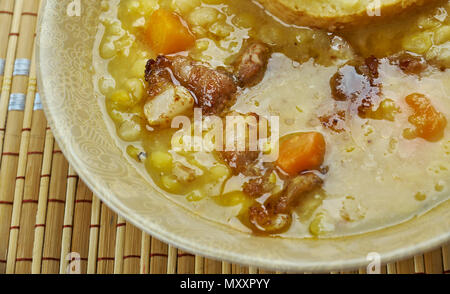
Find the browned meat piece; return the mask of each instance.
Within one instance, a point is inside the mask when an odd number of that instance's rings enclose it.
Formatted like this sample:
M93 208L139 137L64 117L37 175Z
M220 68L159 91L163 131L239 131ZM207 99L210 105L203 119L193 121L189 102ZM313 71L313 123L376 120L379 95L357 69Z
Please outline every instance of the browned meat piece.
M415 74L417 75L421 73L426 70L427 66L427 62L422 56L416 55L408 52L404 52L400 54L390 58L392 63L398 66L404 73L409 74Z
M291 222L291 211L298 203L299 198L304 194L313 190L322 185L323 181L320 177L313 173L303 174L293 177L283 174L277 173L284 181L284 188L282 192L272 195L276 184L270 180L272 174L277 171L274 163L261 162L260 157L261 152L257 151L249 151L247 145L245 151L227 151L219 152L219 155L222 159L230 168L235 176L240 174L251 178L243 187L243 192L251 198L256 199L268 194L271 195L264 204L257 203L250 208L246 216L241 217L242 221L247 224L257 232L274 233L284 230ZM250 113L245 115L231 112L230 115L239 115L248 118L255 115L256 121L260 119L256 114Z
M263 195L272 191L274 185L269 182L270 177L275 168L274 163L262 162L260 160L261 151L254 151L250 149L250 144L249 140L250 134L250 127L252 126L256 136L258 132L258 122L260 121L260 117L254 113L243 114L233 111L227 113L227 118L234 116L242 119L241 122L245 123L246 131L245 143L244 151L223 151L219 152L219 156L230 168L233 175L237 175L241 174L248 177L254 177L248 183L244 184L244 193L254 198L258 198ZM237 138L233 138L236 148L239 142L236 142ZM230 134L226 134L228 137Z
M292 221L292 209L296 207L299 203L301 196L318 188L323 184L322 179L313 173L300 175L290 180L284 191L267 199L264 204L257 203L249 208L248 217L253 229L257 232L262 232L272 234L283 232L288 229Z
M220 114L233 103L234 94L237 92L237 87L232 77L228 72L221 70L215 70L200 64L198 64L186 57L180 56L172 57L172 70L175 77L181 84L195 94L198 106L200 106L205 114Z
M290 210L295 207L298 206L301 196L314 190L322 186L323 185L323 181L320 177L313 173L307 173L298 176L290 180L285 190L280 197L275 210L275 213L279 213L291 211Z
M364 75L368 77L372 85L377 83L374 83L375 79L378 79L379 75L378 69L379 65L379 61L376 57L372 56L371 56L367 58L366 58L362 64L358 66L357 67L359 72Z
M270 55L270 51L269 47L264 44L260 42L254 42L249 45L243 52L238 61L236 69L236 75L238 80L241 87L250 87L255 85L259 83L262 79L264 75Z
M243 87L255 85L261 80L264 74L270 54L269 48L260 42L256 42L249 45L242 54L236 67L236 77L224 70L220 69L213 69L206 65L194 61L188 57L182 56L159 56L154 60L149 60L146 66L145 78L149 85L148 93L152 98L164 91L168 83L178 84L188 89L193 95L196 101L196 105L202 108L204 114L220 114L233 104L237 87L237 83Z
M255 165L255 163L259 157L260 153L256 151L224 151L219 153L222 160L231 168L233 175L237 175L242 174L248 176L257 176L259 171Z
M245 147L238 151L237 148L242 147L238 145L236 133L234 138L229 138L234 141L234 143L236 150L218 152L220 157L232 170L233 175L237 175L241 174L252 177L255 176L261 176L264 172L264 167L258 164L258 159L261 153L260 151L254 151L250 149L249 138L250 127L252 127L255 132L258 132L258 123L260 118L257 114L253 113L242 114L235 111L227 112L227 118L235 117L242 120L235 122L237 123L241 122L246 125L237 127L245 127L245 142L240 142L245 144ZM233 135L231 134L225 133L225 137ZM224 125L226 123L224 117Z
M248 216L248 220L243 220L244 222L248 222L253 231L258 234L280 234L288 230L292 223L292 214L273 214L266 206L259 204L249 207Z
M152 97L156 96L162 92L166 87L168 83L173 82L171 79L171 73L170 66L171 62L164 56L158 56L155 60L149 59L146 65L145 78L149 85L148 90L148 94Z
M249 182L244 184L243 191L246 194L255 199L260 197L268 193L271 193L275 187L275 184L270 181L270 178L273 172L273 168L269 167L264 174L265 175L250 180Z
M319 117L319 119L322 125L323 126L337 133L342 133L345 129L345 111L341 110L331 114L324 115Z
M275 165L273 163L263 162L260 159L261 151L250 151L247 144L244 151L223 151L218 153L221 158L230 168L234 176L243 175L251 179L243 185L243 193L256 200L246 213L240 216L241 221L258 233L267 233L272 234L279 233L288 228L292 220L291 210L297 205L300 197L304 194L322 185L322 179L313 173L304 174L293 177L277 172ZM275 171L284 181L284 188L281 193L273 194L277 183L271 182L271 176ZM231 112L230 115L238 115L248 118L251 116L256 116L256 122L259 118L257 115L252 113L245 115ZM263 196L270 196L264 204L257 202L256 199L261 198Z
M378 78L379 76L378 71L379 61L374 57L370 57L355 65L348 64L341 67L337 73L331 78L330 82L333 98L338 101L346 101L350 103L350 110L357 111L360 116L364 116L366 112L372 110L373 106L377 105L380 101L381 89L381 84Z
M237 88L231 75L224 71L212 69L202 64L197 63L187 57L181 56L168 57L164 56L158 56L157 60L149 60L146 67L146 80L149 84L149 95L154 96L160 93L166 83L180 84L186 88L194 94L197 105L202 108L204 114L219 114L232 104Z

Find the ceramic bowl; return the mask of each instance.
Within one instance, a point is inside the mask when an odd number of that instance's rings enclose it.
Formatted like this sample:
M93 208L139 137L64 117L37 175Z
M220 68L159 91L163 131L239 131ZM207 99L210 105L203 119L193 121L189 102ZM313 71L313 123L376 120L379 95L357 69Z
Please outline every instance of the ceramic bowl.
M241 232L204 218L178 205L169 197L155 190L148 178L133 165L118 144L117 137L105 117L103 96L96 91L93 81L93 56L99 22L100 0L81 0L81 16L68 13L68 7L74 0L45 0L42 7L37 44L37 57L39 72L39 88L48 120L58 144L72 166L89 187L105 204L139 228L161 240L184 250L214 259L278 270L299 272L308 271L318 272L365 267L370 263L369 253L377 252L383 264L433 249L449 240L450 234L450 200L426 214L399 225L366 234L343 238L329 239L288 239L260 237Z

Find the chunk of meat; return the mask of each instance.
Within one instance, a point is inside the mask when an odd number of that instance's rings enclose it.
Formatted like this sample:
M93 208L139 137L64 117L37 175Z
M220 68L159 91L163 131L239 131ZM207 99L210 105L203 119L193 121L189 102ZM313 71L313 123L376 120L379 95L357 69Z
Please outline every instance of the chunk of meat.
M235 150L227 150L219 152L219 156L228 166L231 170L233 175L236 176L241 174L247 177L252 177L252 179L245 183L242 191L253 198L257 198L267 193L271 192L275 185L269 181L270 178L275 168L274 164L269 162L262 162L261 159L262 152L258 150L253 151L251 148L251 143L248 138L260 135L258 132L258 122L260 121L260 117L254 113L243 114L233 111L228 113L226 120L228 124L229 122L228 118L233 117L239 118L242 120L237 120L238 123L245 123L245 142L239 142L236 135L233 139L235 148L240 148L245 149L241 151ZM254 134L250 137L250 127L253 127ZM245 148L241 148L244 147L238 145L243 143L245 144ZM226 136L229 136L233 134L227 133Z
M375 85L377 81L375 80L379 78L379 70L378 72L379 65L379 61L375 56L371 56L363 60L365 61L361 64L357 65L357 68L360 73L368 77L371 82L372 85Z
M246 176L253 176L258 175L259 170L255 164L261 153L257 151L223 151L219 152L221 159L229 166L232 171L232 175L237 175L242 174Z
M153 97L159 94L165 89L166 89L168 84L173 83L172 74L170 67L171 62L167 57L160 55L155 59L151 59L147 61L145 72L145 79L148 84L148 96Z
M144 106L144 113L150 126L159 127L169 127L173 118L177 116L189 113L193 109L194 103L194 99L188 90L181 86L174 86L171 84L167 84L166 88L154 97L146 102Z
M445 129L447 125L447 118L433 106L429 98L422 94L415 93L406 97L405 99L408 105L413 109L414 113L409 118L409 122L416 127L413 129L405 129L404 136L408 139L413 139L419 137L429 141L438 141L443 137Z
M247 221L254 232L254 233L273 234L280 234L288 230L292 223L292 214L283 213L281 214L273 214L270 210L270 206L269 208L264 205L258 204L250 207L248 213L248 220L244 220L244 222Z
M264 195L273 191L275 187L275 183L271 181L271 177L273 173L273 168L269 167L262 176L252 179L248 182L244 184L243 188L243 192L253 198L258 198Z
M266 70L268 61L270 56L270 48L266 45L260 42L253 42L245 49L238 60L236 68L236 76L240 86L243 87L250 87L255 85L259 83L262 79Z
M194 93L197 99L197 105L200 106L205 114L220 114L233 103L234 94L237 92L237 88L233 78L228 72L219 69L215 70L203 65L198 64L186 57L180 56L172 57L172 68L174 76L178 79L180 83Z
M426 61L422 56L415 54L407 52L403 52L390 58L391 62L399 67L404 73L409 74L413 74L417 75L421 73L426 70L427 66L427 62Z
M323 183L322 179L313 173L307 173L290 179L285 189L279 194L274 195L268 198L263 204L257 203L249 208L248 217L253 229L257 232L262 232L272 234L281 233L285 231L289 228L292 221L292 211L299 203L302 196L320 187Z
M337 133L342 133L345 129L345 111L341 110L340 110L333 113L320 116L319 119L323 127L324 127L333 131Z
M250 127L253 126L253 131L258 132L257 128L260 117L254 113L242 114L235 111L227 112L227 117L223 119L225 124L230 122L227 118L239 118L240 120L236 119L237 124L236 128L245 128L245 137L243 142L239 142L237 132L233 134L231 133L226 133L226 140L230 139L234 144L235 150L227 150L219 152L220 158L229 166L232 171L233 175L237 175L242 174L246 176L256 176L261 175L261 171L264 167L257 162L262 152L254 149L251 151L249 139ZM240 146L238 145L244 143L246 146ZM232 138L228 138L228 136L233 136ZM239 123L243 123L243 125L239 125Z
M298 172L310 167L315 168L319 168L323 161L323 156L325 152L325 143L321 134L315 133L303 133L293 137L302 139L302 148L299 148L299 144L290 144L286 141L292 149L292 152L284 152L285 161L288 161L292 153L300 152L303 156L300 158L301 164L297 172L290 174L283 173L276 167L275 163L261 162L260 151L251 151L247 149L243 151L227 151L219 152L219 156L230 168L234 176L242 175L250 178L243 186L243 192L248 196L255 200L254 204L245 213L240 216L241 221L258 233L273 234L280 233L288 229L292 221L292 209L298 205L301 196L321 186L323 182L319 176L313 173L307 173L298 175ZM284 187L281 193L274 192L277 185L278 178L273 182L272 175L276 175L284 181ZM270 197L262 204L256 200L268 196ZM243 116L256 115L254 114L241 115ZM311 152L312 147L315 151Z
M350 103L349 105L351 110L356 112L361 116L363 116L381 101L381 84L379 80L379 75L378 71L379 61L374 57L368 57L363 62L359 62L355 65L348 64L341 67L337 73L331 78L330 83L333 98L338 101L346 101Z
M258 83L264 75L270 53L270 49L262 43L258 42L253 42L245 49L236 65L236 76L222 69L213 69L206 65L195 61L188 57L179 55L175 56L167 56L161 55L154 59L147 62L145 74L145 78L149 85L148 89L148 93L150 97L156 96L164 90L167 84L181 85L186 88L194 95L196 105L202 108L203 113L207 115L212 114L221 114L234 103L235 95L237 91L238 84L242 87L249 87Z
M289 180L286 189L282 194L278 202L277 201L276 211L277 213L284 212L288 211L297 206L298 206L301 196L314 190L322 186L323 185L323 181L319 176L314 173L307 173L295 177Z
M168 83L179 84L188 89L195 97L196 105L202 108L204 114L220 114L233 103L234 95L237 91L237 87L232 76L224 70L215 70L210 68L205 65L197 63L185 56L174 56L170 57L160 56L155 60L149 60L146 69L146 80L149 84L149 95L152 96L160 91L163 84Z

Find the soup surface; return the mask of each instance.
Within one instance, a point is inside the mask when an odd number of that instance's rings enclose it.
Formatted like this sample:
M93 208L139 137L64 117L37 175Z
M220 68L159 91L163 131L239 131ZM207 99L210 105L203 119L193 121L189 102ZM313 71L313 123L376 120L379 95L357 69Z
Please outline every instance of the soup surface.
M291 26L280 22L265 11L257 2L236 0L111 0L102 2L103 12L95 52L95 85L104 96L105 112L113 123L124 150L139 168L144 168L157 188L168 197L201 216L240 230L261 234L296 238L315 237L327 238L361 233L400 223L427 211L450 197L450 131L446 121L450 116L450 39L450 2L440 2L379 23L332 33L312 28ZM174 138L183 143L188 139L179 136L196 131L194 108L200 109L203 125L213 116L223 123L227 116L248 119L249 125L270 122L267 137L258 132L260 149L251 151L248 143L239 151L176 149ZM193 123L189 129L171 128L172 119L183 115ZM211 135L212 126L200 128L200 138ZM272 161L262 159L276 148L279 157ZM277 132L281 138L275 142L268 139ZM242 134L247 139L251 136L249 129ZM225 141L230 135L229 130L225 129ZM273 123L277 117L279 128Z

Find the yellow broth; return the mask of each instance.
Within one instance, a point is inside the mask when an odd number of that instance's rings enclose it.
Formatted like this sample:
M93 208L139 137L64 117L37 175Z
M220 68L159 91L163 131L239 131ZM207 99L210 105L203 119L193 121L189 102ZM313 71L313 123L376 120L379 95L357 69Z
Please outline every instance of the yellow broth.
M148 17L159 8L177 12L186 20L196 37L195 46L186 53L195 60L206 62L212 66L230 68L248 38L260 40L274 48L264 80L256 86L239 93L233 109L243 113L253 112L263 116L280 115L280 135L309 131L320 131L328 141L325 165L329 168L322 189L304 196L299 207L294 210L294 223L282 237L335 237L371 231L405 221L430 209L449 197L450 173L450 128L445 129L444 138L437 142L429 142L422 139L404 139L403 131L411 126L407 119L411 114L404 97L412 93L422 93L431 99L435 108L449 118L450 114L450 71L444 69L450 65L450 30L447 3L421 10L386 23L335 33L331 33L311 28L289 26L276 20L253 1L229 0L113 0L102 2L104 10L99 30L98 55L94 61L97 73L95 82L105 98L106 111L115 126L126 153L140 167L144 166L156 186L172 200L201 216L237 229L250 232L239 218L252 202L242 191L242 184L248 180L243 175L233 176L228 168L213 152L174 152L170 141L177 130L167 129L160 130L147 127L142 109L146 98L145 63L156 56L142 39ZM360 55L383 57L407 50L422 55L438 67L431 67L420 77L406 74L383 58L380 67L380 78L383 84L383 98L391 99L400 110L393 121L362 118L356 115L345 123L345 132L337 133L323 127L318 118L329 110L334 101L331 96L330 79L342 64ZM188 183L180 183L173 174L178 162L195 170L196 178ZM283 181L275 176L274 180L280 188ZM146 159L140 156L146 152Z

